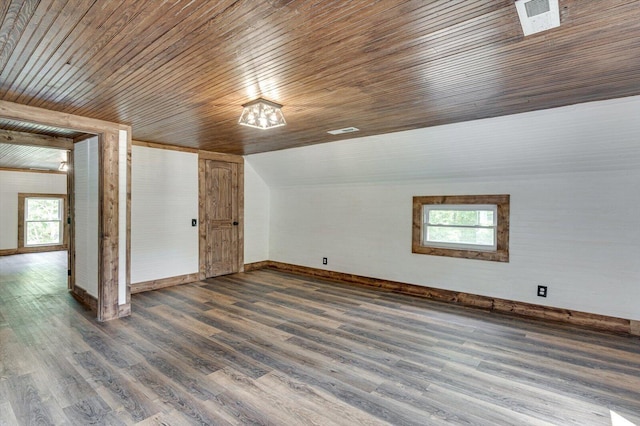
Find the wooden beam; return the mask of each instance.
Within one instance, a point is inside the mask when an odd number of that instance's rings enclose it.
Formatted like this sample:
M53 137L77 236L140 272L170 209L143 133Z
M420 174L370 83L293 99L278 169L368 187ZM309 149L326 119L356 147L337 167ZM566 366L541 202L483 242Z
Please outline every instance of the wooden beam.
M200 150L198 153L200 159L204 159L218 161L243 164L245 159L242 156L229 154L220 153L208 151Z
M0 117L21 121L41 124L68 129L97 134L112 130L115 128L131 131L131 127L127 125L109 122L101 120L39 108L0 100Z
M55 137L44 135L22 132L0 129L0 143L22 145L31 146L46 147L56 149L69 150L73 149L73 140L69 138Z
M172 145L141 141L133 140L131 145L159 149L170 150L182 152L195 153L197 154L200 151L197 149Z

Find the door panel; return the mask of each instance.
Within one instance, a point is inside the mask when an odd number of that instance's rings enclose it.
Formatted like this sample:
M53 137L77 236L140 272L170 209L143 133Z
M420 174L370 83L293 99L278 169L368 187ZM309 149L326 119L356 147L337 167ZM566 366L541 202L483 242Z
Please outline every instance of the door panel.
M239 271L239 234L238 230L239 220L238 164L234 163L204 159L200 159L200 219L200 279L233 273Z

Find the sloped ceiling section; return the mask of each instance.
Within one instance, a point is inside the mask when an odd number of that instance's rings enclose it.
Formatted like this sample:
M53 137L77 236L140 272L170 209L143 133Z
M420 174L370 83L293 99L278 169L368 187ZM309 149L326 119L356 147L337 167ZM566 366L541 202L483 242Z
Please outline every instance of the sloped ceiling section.
M0 143L0 168L14 168L27 169L48 170L57 171L61 162L67 160L67 154L66 150L8 144L4 144Z
M516 176L589 171L638 169L640 165L640 121L637 116L640 109L640 96L587 103L564 107L382 135L344 140L337 142L245 156L246 159L269 186L308 185L467 178L498 176Z
M84 133L78 132L73 130L56 127L33 123L17 121L15 120L0 118L0 129L14 131L44 135L54 137L63 137L72 139L84 135Z

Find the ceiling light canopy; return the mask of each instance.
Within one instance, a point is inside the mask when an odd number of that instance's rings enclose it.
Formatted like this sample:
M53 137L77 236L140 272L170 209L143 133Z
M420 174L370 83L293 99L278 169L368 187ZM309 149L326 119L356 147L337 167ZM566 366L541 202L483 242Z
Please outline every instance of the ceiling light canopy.
M243 110L238 123L242 125L265 130L286 125L285 119L281 109L282 105L261 98L259 98L243 105Z

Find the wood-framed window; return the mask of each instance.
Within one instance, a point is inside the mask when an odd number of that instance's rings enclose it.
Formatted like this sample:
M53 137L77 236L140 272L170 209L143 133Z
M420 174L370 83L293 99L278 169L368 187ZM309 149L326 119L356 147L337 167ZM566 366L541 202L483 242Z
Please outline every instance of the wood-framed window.
M67 222L66 218L67 194L44 194L18 193L18 251L23 253L67 249Z
M509 262L509 222L510 196L506 194L496 195L429 196L413 196L413 214L412 253L504 262Z

